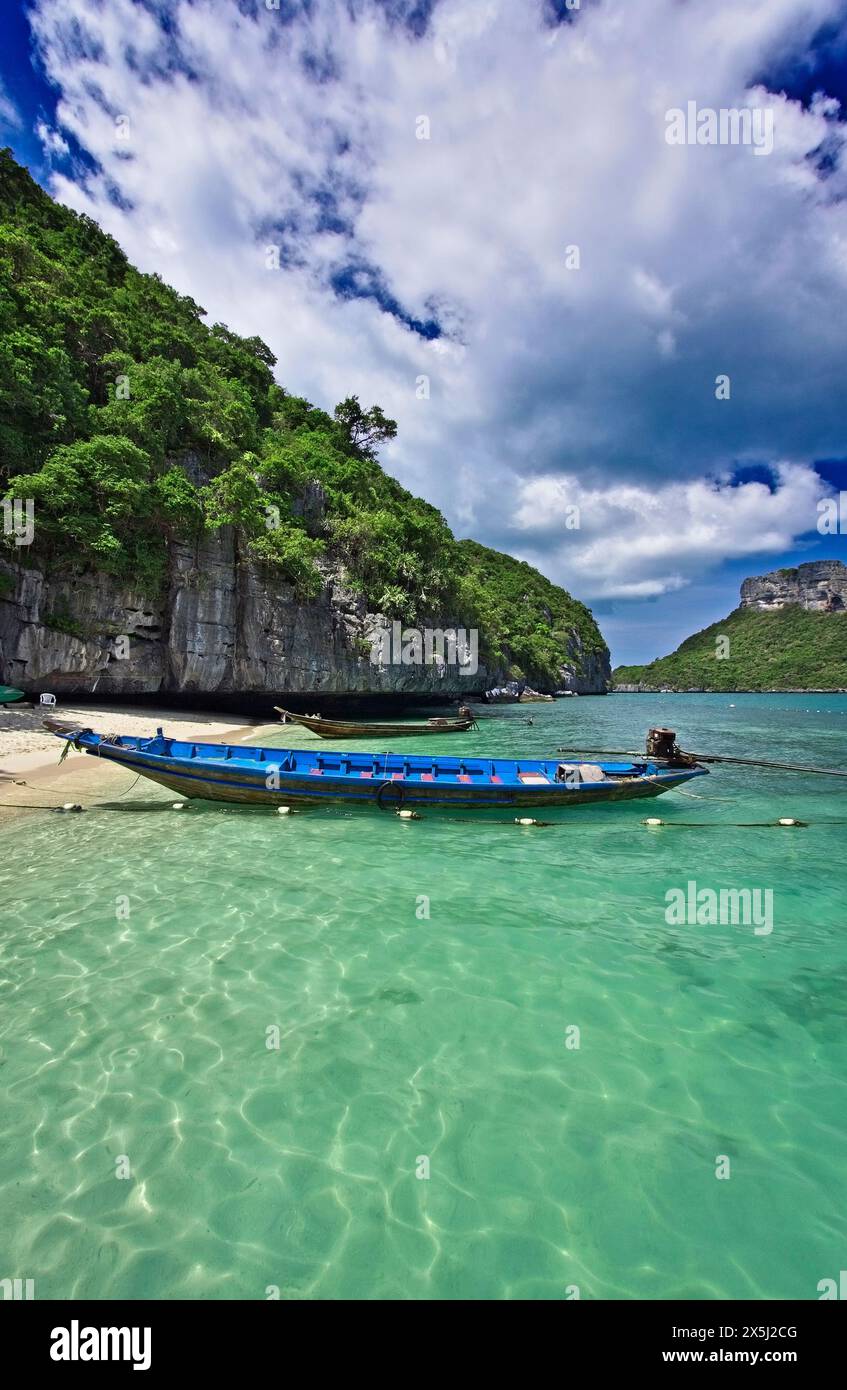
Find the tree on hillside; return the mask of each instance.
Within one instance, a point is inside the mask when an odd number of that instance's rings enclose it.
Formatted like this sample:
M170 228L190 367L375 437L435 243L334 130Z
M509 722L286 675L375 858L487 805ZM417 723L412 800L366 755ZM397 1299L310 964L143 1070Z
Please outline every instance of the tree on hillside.
M383 441L397 437L397 422L387 418L380 406L374 405L367 411L363 410L356 395L351 395L335 407L334 417L344 430L350 443L361 453L369 457L374 458L376 446Z

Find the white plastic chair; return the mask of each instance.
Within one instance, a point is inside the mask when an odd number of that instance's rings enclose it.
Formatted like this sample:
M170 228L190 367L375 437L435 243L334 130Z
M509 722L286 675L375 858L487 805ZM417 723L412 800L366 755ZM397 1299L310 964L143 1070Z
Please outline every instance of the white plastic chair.
M39 704L42 706L56 706L56 699L55 695L47 693L41 693L39 700Z

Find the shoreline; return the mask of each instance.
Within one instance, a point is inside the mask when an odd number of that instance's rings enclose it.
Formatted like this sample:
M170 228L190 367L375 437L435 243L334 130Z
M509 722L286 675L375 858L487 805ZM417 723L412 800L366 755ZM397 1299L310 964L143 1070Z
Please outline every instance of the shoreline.
M166 706L138 708L124 702L109 702L102 705L68 706L58 704L53 708L25 705L0 706L0 785L7 785L21 779L43 780L45 774L64 775L68 769L81 767L76 761L68 761L58 766L62 743L42 726L44 718L51 716L87 727L99 725L103 731L120 735L153 736L159 726L178 726L178 736L187 739L215 741L223 737L230 742L244 742L268 721L246 722L244 715L222 716L218 712L175 710Z

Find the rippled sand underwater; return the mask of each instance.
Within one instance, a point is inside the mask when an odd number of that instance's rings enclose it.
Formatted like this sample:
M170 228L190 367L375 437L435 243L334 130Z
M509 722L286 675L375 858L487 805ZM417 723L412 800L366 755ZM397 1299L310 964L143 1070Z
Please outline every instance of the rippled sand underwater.
M37 813L0 822L0 1223L4 1277L34 1278L39 1298L430 1298L818 1298L817 1283L842 1269L847 1240L844 1200L847 1111L847 938L843 870L847 783L725 770L652 802L577 811L571 823L546 830L332 810L290 816L197 804L175 814L169 793L115 774L101 807L76 817ZM468 752L549 753L561 742L636 747L648 724L670 722L689 746L847 766L847 697L613 697L534 707L503 710L461 747ZM737 926L667 925L664 893L691 880L702 886L772 888L775 926L768 936ZM808 819L809 829L737 828L783 815ZM640 824L646 814L676 822L656 831ZM715 1177L721 1155L731 1161L728 1181Z

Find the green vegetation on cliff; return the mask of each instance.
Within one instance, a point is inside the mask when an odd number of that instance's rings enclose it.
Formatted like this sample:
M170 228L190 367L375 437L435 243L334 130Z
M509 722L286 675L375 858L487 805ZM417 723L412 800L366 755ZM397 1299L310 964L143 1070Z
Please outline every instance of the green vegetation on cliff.
M726 618L687 638L674 653L642 666L619 666L613 673L613 686L631 685L678 690L739 691L807 689L847 689L847 614L807 610L799 605L789 605L771 612L740 606ZM727 649L721 638L728 640L728 654L720 659L716 653Z
M553 584L528 564L469 540L457 543L463 569L460 589L463 611L474 612L480 632L494 634L491 655L495 660L513 663L515 675L529 671L545 672L548 680L558 682L557 668L567 654L574 635L584 654L591 655L604 651L605 645L590 611L561 588ZM569 654L579 663L580 653L575 651Z
M572 626L587 651L602 651L605 645L589 611L529 567L474 543L456 541L441 514L384 473L375 458L375 447L397 431L376 405L367 411L351 396L330 414L285 391L273 379L274 356L259 338L241 338L223 325L203 323L204 310L160 281L133 268L115 241L90 220L54 203L4 150L0 154L0 495L35 501L36 541L28 559L55 570L94 568L153 593L166 583L168 542L227 524L236 526L244 553L284 574L305 600L321 591L321 557L338 558L372 610L418 625L439 614L479 629L483 654L510 663L515 673L538 683L555 683ZM21 557L7 539L9 559Z

